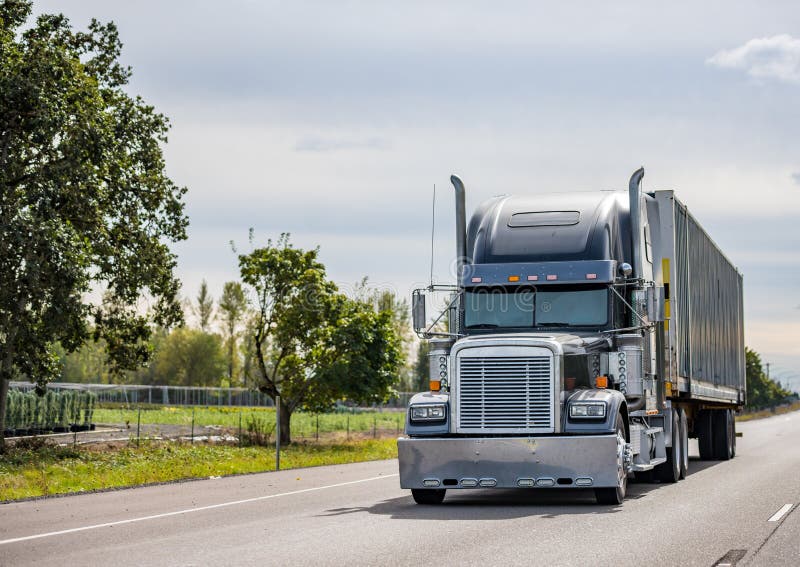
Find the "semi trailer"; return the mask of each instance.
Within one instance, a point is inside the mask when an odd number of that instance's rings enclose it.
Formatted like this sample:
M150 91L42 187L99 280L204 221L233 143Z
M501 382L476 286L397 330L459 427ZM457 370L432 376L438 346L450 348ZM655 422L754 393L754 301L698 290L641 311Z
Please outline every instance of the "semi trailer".
M631 176L627 190L494 197L478 206L467 226L464 183L453 174L456 206L456 284L418 289L412 293L413 326L420 337L429 342L430 390L413 396L408 406L404 435L398 439L400 483L419 504L441 504L448 489L593 489L598 504L622 504L630 476L643 481L677 482L688 473L688 438L698 439L700 460L727 460L736 456L735 412L746 403L742 276L671 190L642 192L643 167ZM446 292L448 306L437 318L427 318L426 294Z

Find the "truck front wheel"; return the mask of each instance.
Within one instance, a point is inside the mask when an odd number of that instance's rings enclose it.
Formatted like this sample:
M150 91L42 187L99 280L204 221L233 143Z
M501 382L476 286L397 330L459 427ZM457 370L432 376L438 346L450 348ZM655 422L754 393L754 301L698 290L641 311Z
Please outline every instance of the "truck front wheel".
M598 504L618 505L622 503L625 497L627 486L627 472L625 458L625 446L626 442L624 421L622 415L618 414L616 420L617 446L617 487L605 487L595 488L595 497Z
M672 429L671 441L672 446L666 448L667 461L655 467L656 477L662 482L673 483L678 482L681 478L681 470L683 458L683 447L679 414L678 409L673 409L671 413Z
M428 505L437 505L442 503L445 497L446 489L411 489L412 497L417 504Z

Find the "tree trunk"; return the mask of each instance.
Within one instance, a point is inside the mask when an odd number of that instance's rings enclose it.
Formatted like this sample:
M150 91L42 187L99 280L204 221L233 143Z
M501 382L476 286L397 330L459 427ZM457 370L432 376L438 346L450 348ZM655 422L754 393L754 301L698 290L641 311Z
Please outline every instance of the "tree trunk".
M0 453L4 452L5 448L5 437L6 417L7 399L9 388L9 380L4 377L0 377Z
M291 411L282 398L280 404L280 417L279 430L281 446L287 446L291 444L290 425Z

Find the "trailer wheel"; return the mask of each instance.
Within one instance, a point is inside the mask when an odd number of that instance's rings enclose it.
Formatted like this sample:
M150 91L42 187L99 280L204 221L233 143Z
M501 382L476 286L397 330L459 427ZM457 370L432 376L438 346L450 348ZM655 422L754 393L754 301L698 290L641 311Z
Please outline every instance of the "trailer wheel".
M712 422L713 412L710 410L700 410L695 419L695 432L698 439L699 455L701 460L711 460L715 458L714 451L714 443Z
M683 479L687 476L689 464L688 447L688 429L687 418L685 410L679 407L678 411L679 415L680 435L681 450L682 448L680 467L680 478Z
M679 481L681 477L681 466L683 449L681 441L680 427L680 423L677 411L672 411L672 432L671 437L672 447L666 447L666 453L667 461L655 467L656 478L662 482L674 483Z
M602 487L594 489L597 504L617 505L622 504L626 494L627 486L627 472L625 458L625 448L626 442L624 421L621 414L618 414L616 420L617 446L617 479L618 483L616 487Z
M446 489L411 489L412 495L415 502L422 505L437 505L442 503L446 493Z
M713 412L713 436L714 458L718 460L728 460L732 458L734 453L734 425L731 411L727 409L723 410L718 410Z

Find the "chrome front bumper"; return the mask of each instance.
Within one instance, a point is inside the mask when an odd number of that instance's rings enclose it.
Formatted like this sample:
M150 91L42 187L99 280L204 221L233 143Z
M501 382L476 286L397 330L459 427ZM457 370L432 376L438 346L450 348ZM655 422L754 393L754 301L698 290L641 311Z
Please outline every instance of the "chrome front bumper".
M587 436L488 438L398 438L398 449L401 488L446 488L450 489L495 487L499 488L542 487L572 488L579 487L613 487L617 485L617 440L615 434Z

